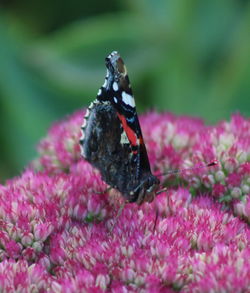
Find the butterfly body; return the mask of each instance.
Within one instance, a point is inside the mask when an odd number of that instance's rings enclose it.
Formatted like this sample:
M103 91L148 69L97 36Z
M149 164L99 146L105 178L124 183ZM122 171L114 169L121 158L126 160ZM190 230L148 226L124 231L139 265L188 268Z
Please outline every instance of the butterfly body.
M96 100L91 103L85 115L84 122L82 126L82 136L80 140L81 150L82 156L95 167L99 170L104 181L112 187L120 191L127 201L140 204L146 201L151 202L155 196L155 192L159 185L159 179L152 174L136 110L135 103L126 68L120 56L117 52L112 52L106 59L107 74L103 85L99 91Z

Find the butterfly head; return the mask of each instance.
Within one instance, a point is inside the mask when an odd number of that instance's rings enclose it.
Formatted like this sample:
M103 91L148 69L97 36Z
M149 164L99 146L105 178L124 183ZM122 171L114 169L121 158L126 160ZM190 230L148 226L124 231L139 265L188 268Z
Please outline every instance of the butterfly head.
M136 189L130 192L130 202L134 202L134 201L139 205L140 205L145 202L149 202L149 203L153 201L156 195L156 192L159 187L160 182L158 178L155 176L151 174L148 174L136 188Z

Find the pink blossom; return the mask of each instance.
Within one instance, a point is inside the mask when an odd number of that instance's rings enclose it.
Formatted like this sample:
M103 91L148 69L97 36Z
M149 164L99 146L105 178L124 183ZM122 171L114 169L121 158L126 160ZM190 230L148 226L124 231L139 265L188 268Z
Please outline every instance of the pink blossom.
M77 112L65 122L59 122L54 125L48 132L48 136L41 141L38 147L38 151L40 152L41 156L38 160L33 162L33 165L37 168L46 168L47 171L56 173L62 170L67 171L70 166L77 160L80 158L80 148L78 142L80 134L80 130L79 126L82 123L83 111Z
M6 292L24 292L30 290L39 291L41 292L46 290L50 285L52 278L40 265L36 264L29 265L26 261L21 260L16 262L10 259L11 260L6 260L0 263L0 285L1 291Z
M233 116L229 122L224 121L215 126L207 126L199 119L184 117L177 117L171 114L151 112L140 117L141 124L153 172L159 176L167 189L156 197L152 203L144 203L141 207L134 204L126 204L120 216L115 218L123 200L116 190L108 190L98 171L80 157L78 142L84 110L80 111L65 120L54 125L38 147L39 156L21 176L8 181L5 186L0 186L0 291L41 292L155 292L224 292L248 291L250 286L250 228L250 169L249 165L250 147L250 121L237 114ZM215 159L219 161L218 165L207 168L197 168ZM178 174L158 175L167 171L177 169L183 170Z

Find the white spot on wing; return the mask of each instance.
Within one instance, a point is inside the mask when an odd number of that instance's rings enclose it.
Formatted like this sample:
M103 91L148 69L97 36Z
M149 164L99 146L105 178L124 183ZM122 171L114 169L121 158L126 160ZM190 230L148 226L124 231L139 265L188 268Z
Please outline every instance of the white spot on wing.
M88 118L88 117L90 113L89 109L87 109L84 117L85 119ZM91 105L90 104L90 106L91 106Z
M117 82L114 82L113 85L113 89L114 91L118 91L118 86Z
M94 106L94 103L96 102L91 102L90 106L87 108L91 110ZM86 114L85 115L86 117Z
M84 128L86 127L88 118L89 118L90 112L89 108L90 110L94 105L92 102L87 110L86 110L82 126L81 127L84 132Z
M103 85L104 88L108 87L107 86L107 81L106 77Z
M81 133L80 141L83 142L83 141L85 137L85 132L83 130Z
M123 131L121 135L120 143L123 144L129 144L129 141L127 135L125 131Z
M100 96L102 92L100 88L98 91L98 94L96 95Z
M114 52L111 52L109 56L108 57L108 58L113 57L113 56L118 54L118 52L116 51L112 51Z
M116 97L114 97L114 102L117 103L118 101Z
M81 127L83 130L85 128L87 123L87 119L85 118Z
M135 106L135 100L134 100L133 96L132 96L128 94L124 91L122 93L122 101L126 104L134 108Z

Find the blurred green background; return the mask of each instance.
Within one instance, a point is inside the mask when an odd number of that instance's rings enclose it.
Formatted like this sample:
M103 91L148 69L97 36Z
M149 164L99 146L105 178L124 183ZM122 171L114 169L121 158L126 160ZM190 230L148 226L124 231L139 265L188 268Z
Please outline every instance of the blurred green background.
M223 119L228 119L233 112L239 111L246 116L250 115L250 2L245 0L213 0L207 1L183 0L137 0L123 1L81 0L67 1L1 0L0 7L0 182L21 172L24 167L36 154L35 147L40 138L44 136L49 126L55 121L90 103L94 99L99 87L103 82L105 72L104 57L113 50L118 50L126 63L136 98L138 111L141 112L153 107L157 109L170 111L177 114L184 114L203 117L207 123L214 123Z

